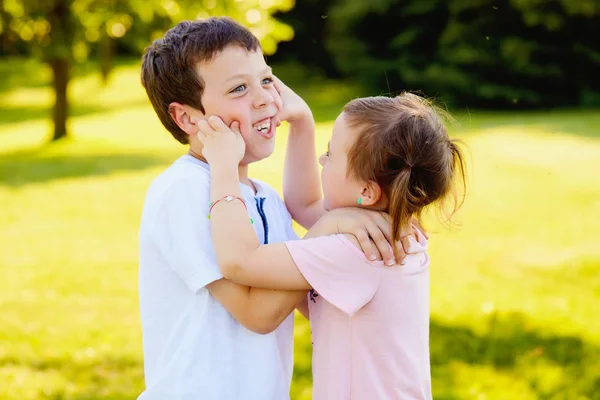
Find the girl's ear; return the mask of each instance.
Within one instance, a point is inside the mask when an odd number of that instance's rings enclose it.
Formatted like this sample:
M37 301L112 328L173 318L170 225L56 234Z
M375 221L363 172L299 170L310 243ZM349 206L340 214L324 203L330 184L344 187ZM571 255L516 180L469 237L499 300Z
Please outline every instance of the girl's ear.
M382 191L380 186L376 181L369 180L363 187L359 197L360 201L359 203L366 206L372 206L378 203L382 195Z
M169 103L169 113L174 122L185 132L189 135L195 135L198 131L198 127L195 121L200 118L201 118L202 114L201 112L190 107L176 102Z

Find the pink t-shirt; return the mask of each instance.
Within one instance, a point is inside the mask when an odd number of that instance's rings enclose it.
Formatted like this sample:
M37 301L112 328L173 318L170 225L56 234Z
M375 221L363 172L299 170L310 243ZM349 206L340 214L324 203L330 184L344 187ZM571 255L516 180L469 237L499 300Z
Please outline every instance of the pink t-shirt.
M313 400L386 399L431 399L429 344L429 258L427 254L427 240L420 234L418 240L411 240L411 247L404 266L387 267L381 262L370 262L358 248L342 234L311 239L286 242L287 247L298 268L313 288L309 293L308 300L313 341Z

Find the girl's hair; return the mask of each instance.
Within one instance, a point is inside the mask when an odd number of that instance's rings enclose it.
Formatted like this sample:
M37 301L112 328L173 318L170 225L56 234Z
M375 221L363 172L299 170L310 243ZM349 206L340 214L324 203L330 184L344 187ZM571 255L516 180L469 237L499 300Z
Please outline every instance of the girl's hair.
M459 141L450 139L441 117L449 115L435 106L429 101L412 93L404 93L394 98L380 96L356 99L351 101L344 107L343 112L349 126L358 130L358 137L348 153L348 173L350 177L377 182L389 199L389 213L392 219L392 231L394 240L400 240L401 228L407 226L413 216L420 220L422 210L429 204L442 200L452 193L454 201L453 208L448 218L463 204L464 196L460 198L453 185L457 177L462 184L463 194L466 188L465 175L465 159L458 145Z

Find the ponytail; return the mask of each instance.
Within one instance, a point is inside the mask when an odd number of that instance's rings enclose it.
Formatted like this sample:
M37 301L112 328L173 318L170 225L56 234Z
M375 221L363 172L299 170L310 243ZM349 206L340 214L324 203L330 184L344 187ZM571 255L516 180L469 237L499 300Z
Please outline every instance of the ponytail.
M364 181L376 181L388 198L388 211L392 220L392 237L394 241L401 240L405 229L409 228L413 217L419 220L424 208L434 202L438 203L443 215L443 202L452 192L454 199L454 206L448 216L447 222L464 201L453 189L457 175L462 181L462 189L465 190L465 158L459 146L460 142L450 138L440 115L449 115L433 105L430 101L409 93L404 93L394 98L382 97L359 98L351 101L345 106L343 111L351 128L357 129L360 134L348 152L348 174Z
M429 202L427 194L419 185L418 172L416 168L406 165L396 175L392 181L387 191L389 198L389 213L392 220L392 237L395 242L401 240L402 233L402 229L410 225L411 220L413 216L419 217L422 209Z

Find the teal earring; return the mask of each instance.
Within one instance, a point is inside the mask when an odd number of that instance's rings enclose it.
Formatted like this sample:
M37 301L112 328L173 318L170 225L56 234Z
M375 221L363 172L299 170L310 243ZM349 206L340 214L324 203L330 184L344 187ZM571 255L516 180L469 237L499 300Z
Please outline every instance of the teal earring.
M357 204L360 205L362 204L362 198L359 197L357 200Z

